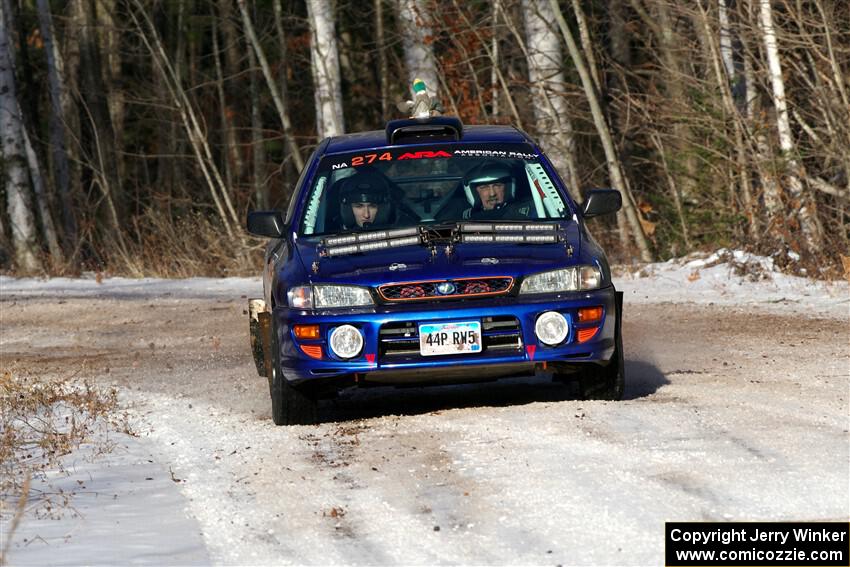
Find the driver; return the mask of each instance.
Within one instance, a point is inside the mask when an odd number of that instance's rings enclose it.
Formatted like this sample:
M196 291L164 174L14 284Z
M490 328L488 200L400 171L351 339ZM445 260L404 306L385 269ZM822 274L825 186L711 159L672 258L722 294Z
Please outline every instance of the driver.
M344 180L340 194L340 214L344 229L348 230L376 228L391 224L393 215L393 206L389 197L389 184L383 176L376 172L364 172L356 173Z
M471 169L464 178L464 189L467 200L471 207L463 211L463 218L476 220L495 219L518 220L530 217L531 209L531 202L515 201L516 193L516 183L510 165L494 161L485 161Z

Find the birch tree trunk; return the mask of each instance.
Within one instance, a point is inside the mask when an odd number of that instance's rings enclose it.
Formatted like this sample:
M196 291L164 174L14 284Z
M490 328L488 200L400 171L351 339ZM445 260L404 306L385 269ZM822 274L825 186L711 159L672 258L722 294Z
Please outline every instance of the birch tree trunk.
M532 87L539 100L534 106L537 133L541 144L556 168L563 176L571 195L577 202L581 201L580 183L575 156L575 138L567 104L564 95L567 89L564 74L561 67L563 57L560 41L550 28L550 24L554 19L553 9L547 0L522 0L522 9L524 17L529 78Z
M600 81L598 68L588 25L581 6L581 0L572 0L573 11L578 25L580 40L583 50L587 59L587 63L595 88L598 93L602 93L602 86Z
M259 61L267 86L270 91L283 128L284 137L297 170L301 170L304 164L303 159L292 132L292 127L286 102L273 77L268 61L256 34L244 0L239 0L239 8L242 15L243 24L254 53ZM283 33L282 27L277 30L279 34Z
M38 256L38 246L35 222L29 191L24 140L21 129L23 125L19 110L11 49L12 45L7 20L10 15L8 0L0 0L0 132L0 145L2 152L8 215L17 268L21 273L30 274L41 271L42 266Z
M623 203L630 230L643 262L651 262L653 258L644 232L634 199L623 175L621 165L614 146L609 127L599 100L594 88L592 79L570 30L559 8L557 0L549 0L552 11L566 43L571 58L580 76L583 87L590 106L595 126L603 146L610 178L614 188L621 192L623 199Z
M48 0L37 0L37 6L41 35L43 39L47 65L48 87L51 108L49 120L49 136L55 185L58 193L63 222L65 251L69 252L77 241L76 221L70 193L70 169L65 131L65 122L62 99L67 96L61 65L61 58L58 47L54 39L54 30Z
M425 83L429 94L436 96L439 91L439 79L433 47L428 38L433 36L433 27L428 14L428 9L424 0L398 0L397 6L404 57L408 75L408 88L411 88L415 79L422 79Z
M800 163L797 159L795 146L791 130L781 66L772 14L771 0L760 0L760 23L768 66L775 110L778 136L783 157L786 161L786 171L789 193L793 201L790 206L795 210L803 235L805 244L809 252L819 254L822 250L823 239L822 230L816 213L814 200L803 185L804 174Z
M734 100L732 86L738 79L731 51L732 39L725 7L726 0L719 0L720 6L719 17L718 49L715 43L707 11L698 2L697 6L700 16L700 28L704 37L704 43L708 46L711 65L720 91L723 104L732 123L736 153L736 159L730 158L730 165L734 164L737 169L736 175L732 176L729 194L734 203L739 192L747 221L748 236L755 243L759 242L758 224L755 217L751 193L749 171L747 165L750 152L744 140L743 119ZM741 192L736 191L736 178Z
M36 207L41 223L41 229L44 241L47 245L50 256L51 267L56 271L60 271L63 267L64 261L64 255L60 246L48 201L47 189L38 157L29 137L25 123L20 122L20 132L23 139ZM19 106L20 117L22 112Z
M333 11L330 0L306 0L311 33L311 65L314 82L314 91L318 137L320 139L345 133L342 102L341 85L338 50Z

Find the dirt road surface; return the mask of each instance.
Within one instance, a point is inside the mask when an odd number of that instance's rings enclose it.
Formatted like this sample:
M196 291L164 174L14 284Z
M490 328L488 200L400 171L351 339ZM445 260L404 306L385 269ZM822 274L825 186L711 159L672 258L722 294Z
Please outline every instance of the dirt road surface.
M819 318L722 307L643 303L625 306L626 401L591 402L574 399L571 389L539 378L454 387L359 390L321 404L319 426L275 427L271 421L266 380L255 375L247 339L246 297L257 284L249 281L241 293L168 290L98 293L5 291L2 297L3 365L46 375L79 374L118 388L138 419L141 437L178 484L214 563L230 564L370 563L577 564L663 564L664 521L769 520L847 520L850 515L848 436L848 381L850 329L846 317Z

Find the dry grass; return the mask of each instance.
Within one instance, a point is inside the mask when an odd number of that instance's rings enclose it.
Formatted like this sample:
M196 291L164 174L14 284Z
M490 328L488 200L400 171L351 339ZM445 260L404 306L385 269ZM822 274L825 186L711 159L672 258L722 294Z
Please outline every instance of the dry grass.
M110 272L123 275L179 278L200 276L219 277L257 275L262 257L261 244L243 233L230 237L217 220L198 213L175 219L149 209L140 217L134 218L135 234L127 257L113 249L110 254Z

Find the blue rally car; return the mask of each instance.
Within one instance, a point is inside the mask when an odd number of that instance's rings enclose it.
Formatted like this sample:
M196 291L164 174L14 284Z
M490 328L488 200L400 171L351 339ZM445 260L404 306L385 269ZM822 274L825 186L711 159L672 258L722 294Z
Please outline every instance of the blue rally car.
M576 381L582 398L621 399L624 385L621 327L622 294L614 289L606 256L585 228L585 219L619 210L620 192L608 189L591 190L581 207L572 201L548 159L526 134L510 126L463 126L456 117L392 120L385 129L324 139L303 170L285 216L279 211L250 212L247 221L249 233L271 238L265 253L264 298L250 300L251 336L257 371L269 380L274 422L279 425L309 423L316 419L317 399L351 386L466 382L539 373L561 381Z

